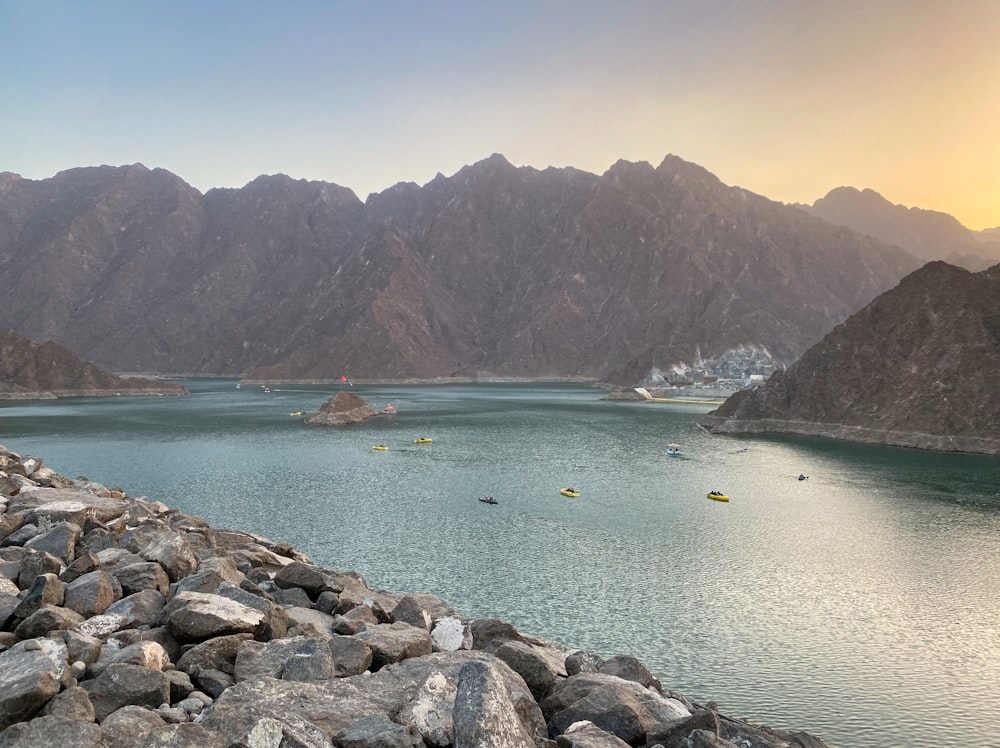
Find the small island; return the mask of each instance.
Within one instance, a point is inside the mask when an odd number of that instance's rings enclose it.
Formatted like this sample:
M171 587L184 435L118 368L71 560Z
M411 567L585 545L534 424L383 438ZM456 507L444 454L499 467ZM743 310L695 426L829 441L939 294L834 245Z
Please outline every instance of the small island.
M361 423L380 414L358 396L345 390L341 390L314 414L305 419L305 423L313 425L332 426L338 426Z

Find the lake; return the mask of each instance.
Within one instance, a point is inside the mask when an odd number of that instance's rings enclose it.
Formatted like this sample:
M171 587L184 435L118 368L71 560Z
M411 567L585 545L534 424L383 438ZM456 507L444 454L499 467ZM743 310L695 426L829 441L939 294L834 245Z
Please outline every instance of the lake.
M378 409L393 404L396 414L340 430L307 426L293 412L313 413L337 388L236 386L234 381L185 381L190 397L84 399L0 403L0 444L71 477L81 476L203 516L212 526L242 529L292 544L323 566L361 571L373 588L436 594L469 616L502 618L528 633L605 655L634 654L668 687L702 703L714 699L722 712L775 726L806 730L841 748L1000 747L1000 459L984 456L944 454L799 438L712 436L696 425L705 405L605 401L601 390L566 384L357 386L351 390ZM732 497L727 504L705 498L715 488ZM666 456L669 441L682 444L682 457ZM582 493L577 500L559 495L569 485ZM477 501L489 494L497 506Z

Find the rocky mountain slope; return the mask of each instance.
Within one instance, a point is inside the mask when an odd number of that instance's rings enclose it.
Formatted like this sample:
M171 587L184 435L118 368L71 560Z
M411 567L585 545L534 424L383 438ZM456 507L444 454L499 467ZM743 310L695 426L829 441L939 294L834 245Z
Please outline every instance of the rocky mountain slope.
M62 346L52 342L40 344L9 330L0 330L0 399L47 399L72 396L98 396L184 394L186 390L177 384L140 377L122 377L109 373L82 359Z
M975 232L966 228L952 216L941 212L907 207L892 203L871 189L860 190L850 187L838 187L810 206L798 206L810 214L885 242L902 247L924 261L941 260L975 271L982 270L1000 261L1000 239L988 232Z
M1000 283L1000 264L978 274L938 261L922 267L832 331L786 371L777 373L761 388L737 392L701 422L709 430L720 433L798 433L928 449L1000 454Z
M39 182L0 173L0 280L8 291L0 322L32 338L55 340L110 370L298 379L512 376L517 377L588 377L632 385L654 370L740 367L734 360L788 364L835 325L919 264L905 252L722 182L696 165L670 155L660 165L620 162L600 176L573 169L516 168L496 155L424 186L403 183L361 202L347 188L279 176L261 177L242 188L199 192L168 171L140 166L71 169Z

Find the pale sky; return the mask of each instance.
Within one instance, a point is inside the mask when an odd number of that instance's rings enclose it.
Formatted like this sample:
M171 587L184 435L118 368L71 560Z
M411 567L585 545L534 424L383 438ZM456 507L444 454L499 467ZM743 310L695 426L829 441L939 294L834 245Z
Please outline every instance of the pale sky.
M517 166L571 166L601 174L619 159L657 164L670 152L704 167L724 181L784 202L812 202L838 185L872 188L894 203L948 212L973 230L1000 225L1000 0L506 0L492 4L475 0L158 0L0 0L0 169L38 180L75 166L136 163L168 169L201 190L242 186L262 173L328 181L354 189L361 199L401 181L423 183L499 152Z

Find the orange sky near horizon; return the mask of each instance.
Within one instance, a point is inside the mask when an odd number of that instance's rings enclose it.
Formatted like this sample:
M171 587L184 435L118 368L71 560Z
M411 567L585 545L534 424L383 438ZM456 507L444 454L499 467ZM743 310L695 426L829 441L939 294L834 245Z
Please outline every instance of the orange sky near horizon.
M311 0L282 5L258 0L95 1L84 5L60 0L7 0L0 5L0 45L7 53L0 74L7 116L0 119L0 169L38 180L75 166L136 163L168 169L198 188L240 187L261 174L279 173L343 184L363 198L405 180L422 184L499 152L517 166L570 166L600 174L620 159L658 164L669 153L701 165L724 181L784 202L812 203L838 185L874 189L893 203L950 213L972 230L1000 225L1000 0L837 0L754 0L514 0L498 5L443 0L336 3Z

